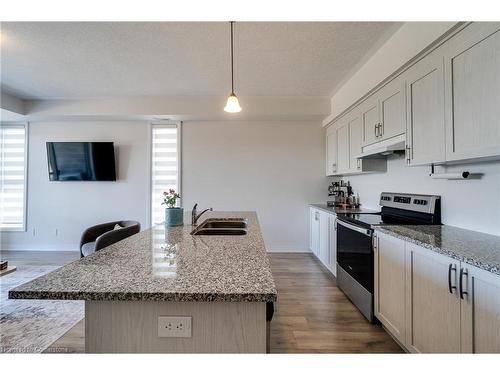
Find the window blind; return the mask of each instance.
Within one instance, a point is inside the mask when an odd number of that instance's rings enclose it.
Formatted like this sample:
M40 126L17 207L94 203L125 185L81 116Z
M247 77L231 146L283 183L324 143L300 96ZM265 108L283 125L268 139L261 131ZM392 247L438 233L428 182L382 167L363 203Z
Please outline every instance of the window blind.
M179 125L152 125L151 140L151 203L152 225L160 224L164 222L164 210L166 206L161 204L163 201L163 192L174 189L178 192L180 191L180 164Z
M0 124L0 204L1 208L0 213L0 229L5 230L25 230L25 206L26 184L26 125L10 125Z

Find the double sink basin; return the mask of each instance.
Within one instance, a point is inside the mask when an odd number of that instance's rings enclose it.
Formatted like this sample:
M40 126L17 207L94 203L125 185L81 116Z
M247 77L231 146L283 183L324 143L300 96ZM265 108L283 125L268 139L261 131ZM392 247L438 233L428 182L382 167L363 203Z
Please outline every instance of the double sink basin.
M191 233L193 235L247 235L247 230L248 224L247 219L241 218L209 218L202 223L194 229Z

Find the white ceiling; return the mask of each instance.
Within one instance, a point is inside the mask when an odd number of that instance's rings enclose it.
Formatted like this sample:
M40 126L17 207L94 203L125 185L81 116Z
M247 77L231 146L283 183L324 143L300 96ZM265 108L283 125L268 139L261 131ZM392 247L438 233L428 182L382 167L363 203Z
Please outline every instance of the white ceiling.
M1 82L3 90L25 99L68 98L92 98L147 95L227 95L230 90L229 51L229 23L221 22L99 23L29 23L1 23ZM375 22L281 23L256 23L240 22L235 24L235 89L239 96L326 96L349 75L353 68L373 52L373 47L377 46L396 30L399 24Z

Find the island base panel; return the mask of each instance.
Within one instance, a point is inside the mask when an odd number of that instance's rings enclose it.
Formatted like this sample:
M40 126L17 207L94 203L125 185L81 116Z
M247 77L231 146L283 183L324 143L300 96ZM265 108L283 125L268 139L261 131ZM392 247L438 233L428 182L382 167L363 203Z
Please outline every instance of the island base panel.
M266 348L268 331L266 321L266 302L166 302L144 301L85 301L85 347L87 353L266 353ZM192 338L172 338L158 337L158 316L192 316Z

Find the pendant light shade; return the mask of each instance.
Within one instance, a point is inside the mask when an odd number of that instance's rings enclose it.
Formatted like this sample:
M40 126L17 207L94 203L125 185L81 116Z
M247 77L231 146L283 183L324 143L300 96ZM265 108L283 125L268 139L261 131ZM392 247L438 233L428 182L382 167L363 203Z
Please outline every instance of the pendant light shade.
M231 93L227 100L226 106L224 107L224 111L226 112L233 113L237 113L241 111L242 109L239 103L237 96L233 93Z
M237 97L234 92L234 81L233 46L233 27L234 21L230 21L230 26L231 58L231 92L227 100L226 106L224 107L224 111L230 113L239 113L242 109L240 105Z

